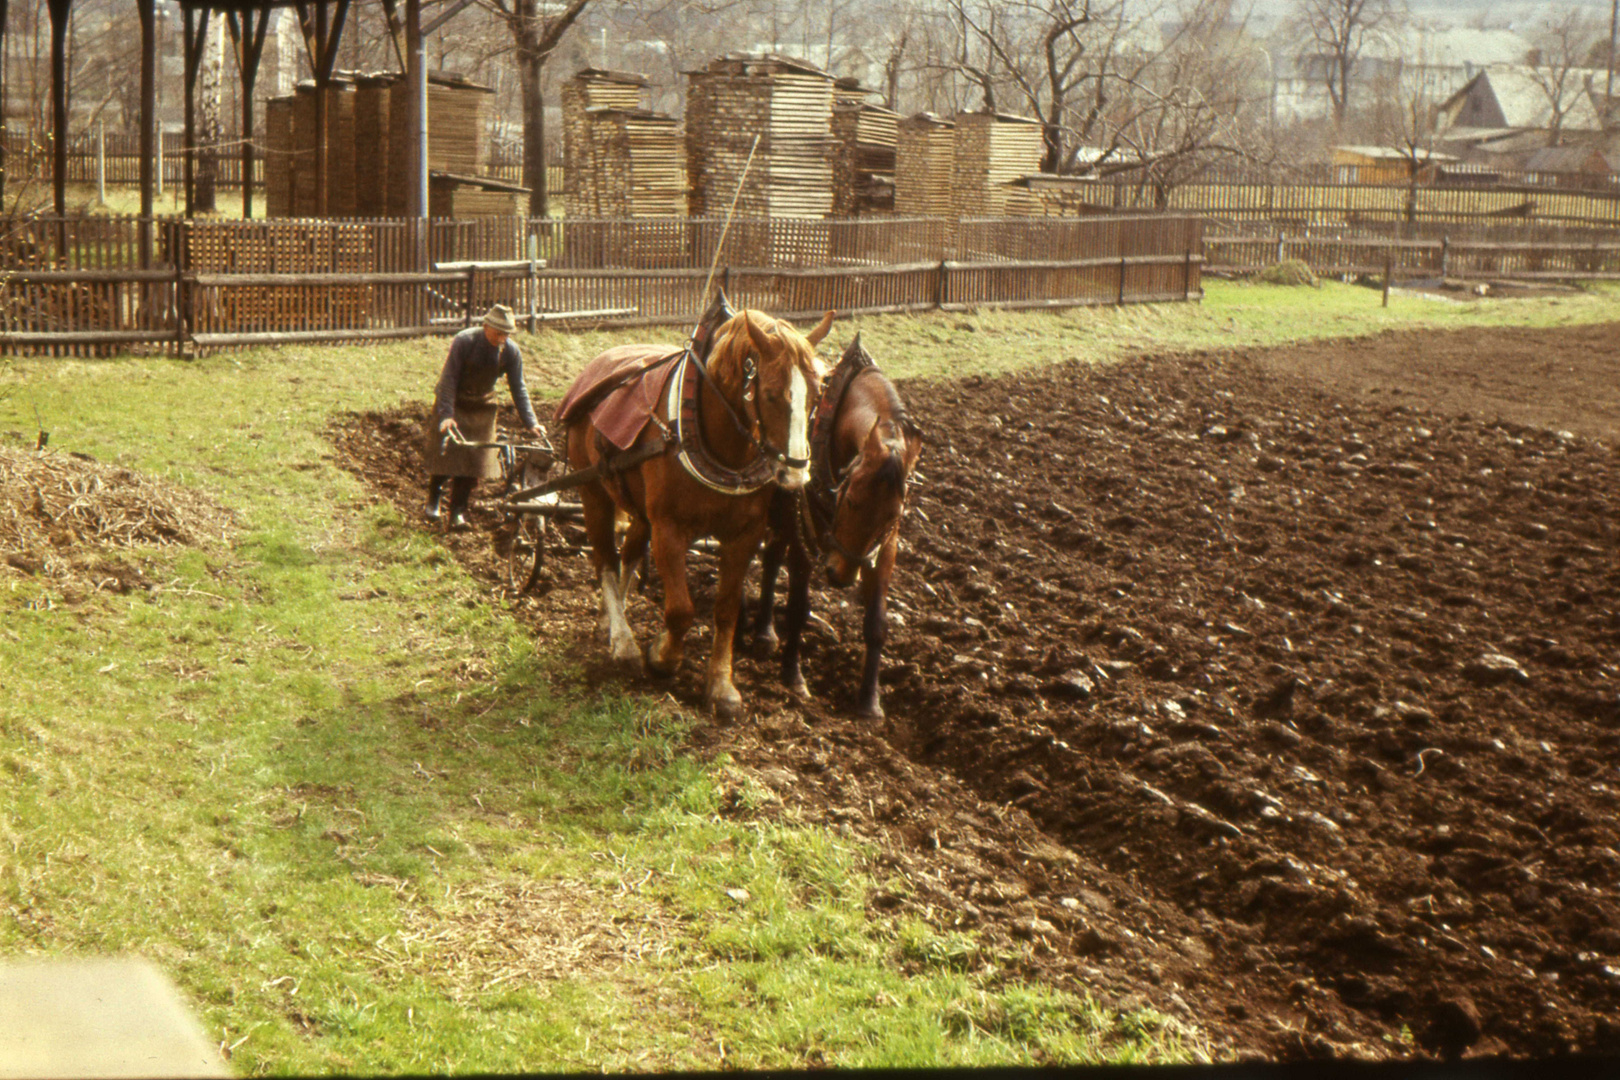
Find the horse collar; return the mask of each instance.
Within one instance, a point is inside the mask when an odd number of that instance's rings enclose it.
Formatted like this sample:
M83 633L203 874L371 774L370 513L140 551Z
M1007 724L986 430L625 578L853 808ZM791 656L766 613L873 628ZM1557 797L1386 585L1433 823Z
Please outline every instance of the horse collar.
M757 453L742 469L735 469L716 462L702 437L701 406L701 383L706 380L713 384L703 364L688 350L676 366L667 395L666 419L674 433L678 459L686 471L701 484L723 494L740 496L753 493L772 482L774 474L770 451L749 430L723 395L716 391L732 422L755 446ZM686 377L688 370L696 368L700 378L689 381Z

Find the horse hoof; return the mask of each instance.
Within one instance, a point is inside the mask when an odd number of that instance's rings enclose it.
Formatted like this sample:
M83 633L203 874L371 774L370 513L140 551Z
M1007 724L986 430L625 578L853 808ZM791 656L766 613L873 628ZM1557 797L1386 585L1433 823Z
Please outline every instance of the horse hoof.
M886 714L880 705L874 702L868 706L859 707L854 714L856 719L867 721L883 722L886 718Z
M723 721L734 721L742 718L743 706L740 694L739 696L718 698L711 701L711 709L716 719Z
M779 647L779 638L773 630L767 633L755 634L752 643L752 651L756 658L764 659L774 655Z
M787 678L784 680L790 694L799 700L808 700L811 696L806 682L802 674Z
M654 657L652 644L648 643L642 655L646 673L661 678L667 678L675 675L675 668L662 665Z
M610 656L613 663L630 675L639 677L644 671L644 660L641 650L633 644L628 648L612 649Z

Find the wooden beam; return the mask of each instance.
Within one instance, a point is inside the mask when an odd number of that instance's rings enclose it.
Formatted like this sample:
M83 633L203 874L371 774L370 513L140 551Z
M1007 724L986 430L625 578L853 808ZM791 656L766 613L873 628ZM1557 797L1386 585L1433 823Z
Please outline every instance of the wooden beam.
M407 70L408 65L403 37L403 27L398 14L396 0L381 0L387 22L391 39L401 71ZM5 0L0 0L2 6Z
M139 236L141 267L151 267L153 251L152 219L154 208L154 135L156 120L156 53L155 0L136 0L141 29L140 98L139 116L141 220Z
M48 0L51 25L51 83L54 143L53 148L53 189L55 213L60 217L66 215L65 185L67 165L66 158L68 135L68 108L66 78L66 39L71 0Z
M269 22L272 16L272 9L267 2L262 8L243 8L239 19L236 11L228 12L228 22L242 85L242 194L244 219L252 219L252 183L254 156L254 102L253 95ZM255 9L259 15L255 24Z
M195 174L195 109L196 87L211 9L191 3L182 2L184 38L183 46L185 99L184 104L184 134L183 138L184 156L185 217L192 218L194 210Z
M8 0L0 0L0 211L4 208L7 161L6 155L7 127L5 118L6 112L5 43L8 12Z

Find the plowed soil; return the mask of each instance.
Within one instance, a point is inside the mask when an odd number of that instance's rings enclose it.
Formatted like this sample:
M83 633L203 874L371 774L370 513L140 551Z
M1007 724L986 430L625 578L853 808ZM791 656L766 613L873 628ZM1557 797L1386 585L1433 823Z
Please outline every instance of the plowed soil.
M1401 334L1301 347L1137 359L1101 370L1071 363L1003 379L901 385L928 438L893 591L882 725L848 720L862 650L855 597L818 587L804 665L815 699L799 703L778 689L770 660L739 661L748 721L699 729L700 746L728 752L787 805L871 841L897 890L871 898L875 910L913 909L944 925L976 928L991 945L1021 940L1028 977L1093 991L1117 1006L1149 1005L1203 1030L1213 1053L1274 1059L1620 1052L1620 588L1616 512L1620 507L1620 327ZM556 544L545 595L511 598L489 540L495 513L482 505L474 533L444 539L536 632L565 642L591 678L608 678L585 559ZM413 448L418 413L346 418L333 435L384 496L415 515L423 490ZM668 690L696 708L703 637ZM643 640L654 628L656 587L631 613ZM699 596L712 584L712 563L693 556Z

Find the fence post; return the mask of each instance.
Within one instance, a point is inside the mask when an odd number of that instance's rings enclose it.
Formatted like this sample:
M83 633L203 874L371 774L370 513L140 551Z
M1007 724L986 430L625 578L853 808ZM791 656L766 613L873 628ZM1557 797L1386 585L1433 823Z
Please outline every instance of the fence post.
M1122 306L1125 302L1126 290L1126 275L1128 263L1128 257L1122 253L1120 259L1119 270L1118 293L1118 304Z
M185 355L185 345L188 325L192 322L190 307L192 301L191 290L186 288L184 280L187 259L185 253L187 230L184 222L177 221L171 224L171 252L174 260L175 280L174 308L176 325L175 356L183 359Z
M1280 265L1285 259L1286 233L1279 232L1277 240L1275 262Z
M1190 300L1190 283L1192 259L1192 254L1189 246L1185 252L1183 281L1184 285L1184 301Z
M1387 308L1389 304L1394 261L1394 247L1388 247L1386 251L1384 280L1382 294L1382 307Z
M1442 238L1440 262L1440 275L1443 280L1448 275L1449 269L1449 234L1445 234Z
M474 280L476 269L476 263L468 266L466 274L466 288L464 306L464 327L469 327L473 325Z
M529 304L528 331L532 336L537 330L537 320L539 295L538 290L538 261L535 250L531 250L529 264Z
M935 308L942 310L948 300L948 260L941 260L936 271Z

